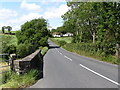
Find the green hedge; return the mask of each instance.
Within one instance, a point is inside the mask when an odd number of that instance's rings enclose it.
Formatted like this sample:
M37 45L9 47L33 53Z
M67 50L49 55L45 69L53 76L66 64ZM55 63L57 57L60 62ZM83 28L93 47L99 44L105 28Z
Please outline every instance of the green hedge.
M64 45L64 48L70 51L77 53L81 55L83 55L91 57L104 61L110 62L115 64L119 64L120 63L118 59L116 57L109 54L106 54L106 51L105 53L103 48L102 50L99 46L99 45L91 43L70 43L72 44L68 44Z

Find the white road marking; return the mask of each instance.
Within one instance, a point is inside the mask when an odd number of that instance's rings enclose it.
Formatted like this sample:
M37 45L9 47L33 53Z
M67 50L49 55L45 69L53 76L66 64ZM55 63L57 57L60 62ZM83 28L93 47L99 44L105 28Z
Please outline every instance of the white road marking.
M63 54L61 53L60 53L61 55Z
M120 84L118 82L114 81L103 75L98 73L87 67L81 64L79 65L84 68L93 73L109 81L119 86L120 86Z
M72 61L72 59L66 56L63 56L66 58L71 61Z
M57 48L56 50L62 55L63 55Z

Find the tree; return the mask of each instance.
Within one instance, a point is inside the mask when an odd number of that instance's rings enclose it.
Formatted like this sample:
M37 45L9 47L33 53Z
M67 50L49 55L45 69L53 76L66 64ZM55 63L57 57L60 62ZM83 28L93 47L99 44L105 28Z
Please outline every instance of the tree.
M16 36L18 40L18 44L21 45L28 45L32 48L34 49L30 49L24 48L25 49L29 50L31 51L27 51L27 52L26 56L27 55L33 52L37 49L38 49L38 47L42 46L46 46L48 45L47 41L48 39L49 33L47 29L47 23L45 19L44 18L40 18L38 19L34 19L28 22L27 22L21 26L21 30L16 33ZM21 50L23 49L21 46L19 46L20 51Z
M68 0L67 4L70 8L68 12L65 13L62 17L64 21L64 22L63 26L67 29L65 29L66 31L69 30L69 31L74 33L74 39L75 43L86 42L92 42L97 44L98 48L99 51L99 49L101 50L107 54L114 54L115 52L115 44L120 44L120 29L119 31L120 25L120 16L119 18L120 12L120 3L118 2L74 2L74 0Z
M2 32L5 33L5 26L2 27Z
M10 26L5 27L8 29L9 34L12 32L10 32L12 29L12 27Z

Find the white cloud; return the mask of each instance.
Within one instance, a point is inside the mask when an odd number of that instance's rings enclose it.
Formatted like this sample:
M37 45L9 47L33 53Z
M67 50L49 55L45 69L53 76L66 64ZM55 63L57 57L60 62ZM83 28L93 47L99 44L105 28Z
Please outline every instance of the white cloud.
M9 20L8 23L9 25L10 23L12 27L13 25L13 30L19 30L21 25L28 21L33 20L31 19L36 19L41 17L43 16L37 13L30 13L26 15L24 15L16 19Z
M63 4L57 8L53 7L54 8L49 8L48 11L45 12L43 16L48 19L51 18L62 18L60 17L68 11L68 6L65 4Z
M23 0L20 7L27 10L32 11L41 11L41 7L40 6L35 4L36 3L27 3L26 0Z
M13 27L12 31L13 30L19 30L21 25L28 21L29 21L36 18L36 19L42 17L46 19L48 19L48 21L51 19L53 19L53 23L55 19L59 19L61 18L61 14L62 15L68 11L68 8L66 4L64 4L60 5L60 6L56 8L55 6L49 7L47 10L45 7L45 13L44 11L41 15L39 12L35 12L33 11L28 13L27 11L28 14L22 15L20 13L19 18L17 12L12 10L6 9L1 9L0 12L0 27L3 26L9 25ZM25 0L24 1L23 3L22 1L21 8L23 8L29 10L34 10L38 11L36 10L41 10L40 7L33 3L28 4L28 2L27 4ZM56 28L57 24L58 23L55 23L56 25L50 23L51 26L52 24L52 27Z
M13 17L16 17L18 15L17 12L12 10L6 9L2 8L4 9L0 9L0 20L6 21L7 20Z

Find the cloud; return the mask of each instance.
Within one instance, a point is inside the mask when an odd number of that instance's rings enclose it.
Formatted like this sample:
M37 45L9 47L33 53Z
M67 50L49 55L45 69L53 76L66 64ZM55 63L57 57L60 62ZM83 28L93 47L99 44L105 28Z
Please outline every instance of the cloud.
M41 11L41 7L40 6L35 4L36 3L27 3L26 0L23 0L20 7L23 9L25 9L31 11Z
M54 8L50 8L45 12L43 16L48 19L51 18L61 18L61 16L67 12L69 8L68 7L66 4L64 4L60 5L58 8L52 7Z
M28 2L27 4L25 0L24 0L21 5L21 8L23 8L27 10L31 10L33 12L26 12L28 13L23 15L21 14L17 15L19 14L15 11L7 9L0 9L0 21L1 19L0 23L0 27L5 25L9 25L13 27L12 31L13 30L19 30L21 25L28 21L29 21L36 18L36 19L42 17L46 19L48 19L49 23L50 21L50 26L54 27L55 29L58 25L59 27L59 22L61 26L61 21L59 19L61 18L61 14L62 15L68 11L68 8L66 4L62 4L58 7L54 6L50 7L52 6L44 8L45 9L44 12L34 12L34 10L39 11L37 10L41 10L39 6L33 3L28 4Z
M30 13L25 15L24 15L16 19L9 20L7 23L12 25L10 26L13 26L13 30L19 30L21 25L28 21L32 20L33 19L37 19L42 17L43 16L37 13ZM14 27L14 25L15 25L15 26Z
M16 17L18 15L16 11L11 10L3 8L4 9L0 9L0 20L6 21L11 18Z

